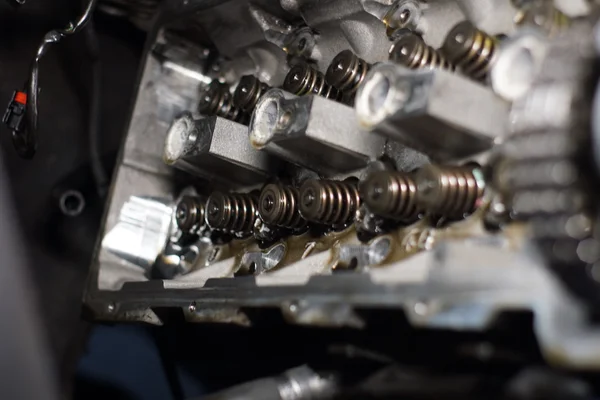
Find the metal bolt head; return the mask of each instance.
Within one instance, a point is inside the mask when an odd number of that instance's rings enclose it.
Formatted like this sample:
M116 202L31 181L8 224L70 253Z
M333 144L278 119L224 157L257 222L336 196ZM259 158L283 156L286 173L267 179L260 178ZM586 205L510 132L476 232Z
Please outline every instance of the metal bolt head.
M335 87L339 86L350 79L353 73L358 66L357 57L349 50L344 50L337 55L332 61L327 71L325 76L327 83Z
M269 184L262 189L259 201L259 213L261 217L266 223L271 224L275 223L285 204L282 203L282 195L280 186L276 184Z
M205 207L202 199L192 196L184 196L179 202L175 211L175 219L178 226L183 232L189 232L194 228L203 226L205 222L204 209Z
M224 222L226 210L224 209L225 199L225 195L220 192L214 192L209 198L206 205L206 221L209 226L213 228L219 228Z
M293 93L297 93L302 92L307 85L308 80L310 79L311 73L311 68L308 64L302 63L296 65L290 69L285 79L283 87L286 91Z

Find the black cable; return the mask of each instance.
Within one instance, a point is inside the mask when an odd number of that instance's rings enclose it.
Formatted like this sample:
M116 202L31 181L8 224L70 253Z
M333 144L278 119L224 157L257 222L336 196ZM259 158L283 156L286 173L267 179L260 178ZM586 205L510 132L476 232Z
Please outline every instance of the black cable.
M91 62L91 67L92 81L90 95L88 119L88 133L90 160L91 168L95 183L97 192L101 198L105 196L109 178L102 160L100 141L101 109L101 85L102 71L98 38L92 20L85 30L86 38L86 44Z
M76 22L70 22L66 28L49 31L44 37L38 49L31 66L29 78L26 84L27 102L26 106L27 124L24 130L20 132L14 130L12 136L14 145L19 155L24 158L33 158L37 149L38 109L39 79L39 66L41 60L52 44L60 42L65 37L78 33L89 21L98 0L89 0L84 12Z

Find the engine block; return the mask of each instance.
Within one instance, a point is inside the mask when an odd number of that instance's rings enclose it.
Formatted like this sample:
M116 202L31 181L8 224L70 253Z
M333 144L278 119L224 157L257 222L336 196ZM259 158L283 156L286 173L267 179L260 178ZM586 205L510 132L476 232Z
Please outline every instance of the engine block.
M586 310L599 299L595 203L591 187L597 176L596 156L594 100L596 48L592 2L481 0L307 0L255 1L167 0L150 32L136 97L91 270L85 303L94 316L100 320L161 322L154 308L180 308L189 322L253 323L246 309L276 308L290 324L364 329L368 310L395 309L417 328L483 331L504 311L534 313L534 329L542 351L548 362L567 367L599 368L597 331Z

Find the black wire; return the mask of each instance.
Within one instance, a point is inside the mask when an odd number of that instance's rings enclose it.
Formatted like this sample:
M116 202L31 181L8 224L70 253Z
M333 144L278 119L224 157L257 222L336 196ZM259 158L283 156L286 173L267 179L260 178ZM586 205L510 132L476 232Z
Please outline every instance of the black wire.
M91 70L92 80L89 105L88 124L89 151L91 168L98 194L101 198L105 196L108 184L108 178L106 170L102 160L100 141L101 109L101 84L102 72L98 39L94 26L91 20L85 30L86 38L86 45L91 62Z
M13 131L13 143L19 155L24 158L32 158L37 150L38 112L39 78L39 69L40 61L52 45L59 42L64 38L75 34L82 30L90 20L97 2L97 0L89 0L82 14L77 21L69 23L67 27L60 29L51 30L45 35L39 47L32 63L29 78L25 85L27 94L27 102L26 107L27 123L23 132L19 132Z

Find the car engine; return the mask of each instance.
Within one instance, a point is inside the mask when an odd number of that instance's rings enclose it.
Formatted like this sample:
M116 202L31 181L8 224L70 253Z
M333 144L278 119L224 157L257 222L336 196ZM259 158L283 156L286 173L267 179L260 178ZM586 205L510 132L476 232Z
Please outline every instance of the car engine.
M449 332L467 337L500 330L526 336L522 325L500 322L525 316L539 355L538 363L564 371L599 370L600 333L596 308L600 303L600 232L597 190L600 167L600 114L597 109L599 36L597 5L593 0L166 0L139 2L141 9L129 8L129 17L149 30L134 103L112 183L84 299L86 310L96 321L164 323L160 310L178 310L188 323L225 323L253 327L265 312L276 315L287 325L363 332L400 323L413 332ZM288 371L278 387L298 387L297 399L331 391L332 383L303 368ZM495 356L488 346L468 350L477 360ZM124 1L99 1L99 9L114 10ZM249 398L271 399L264 393ZM248 394L252 387L235 389Z

